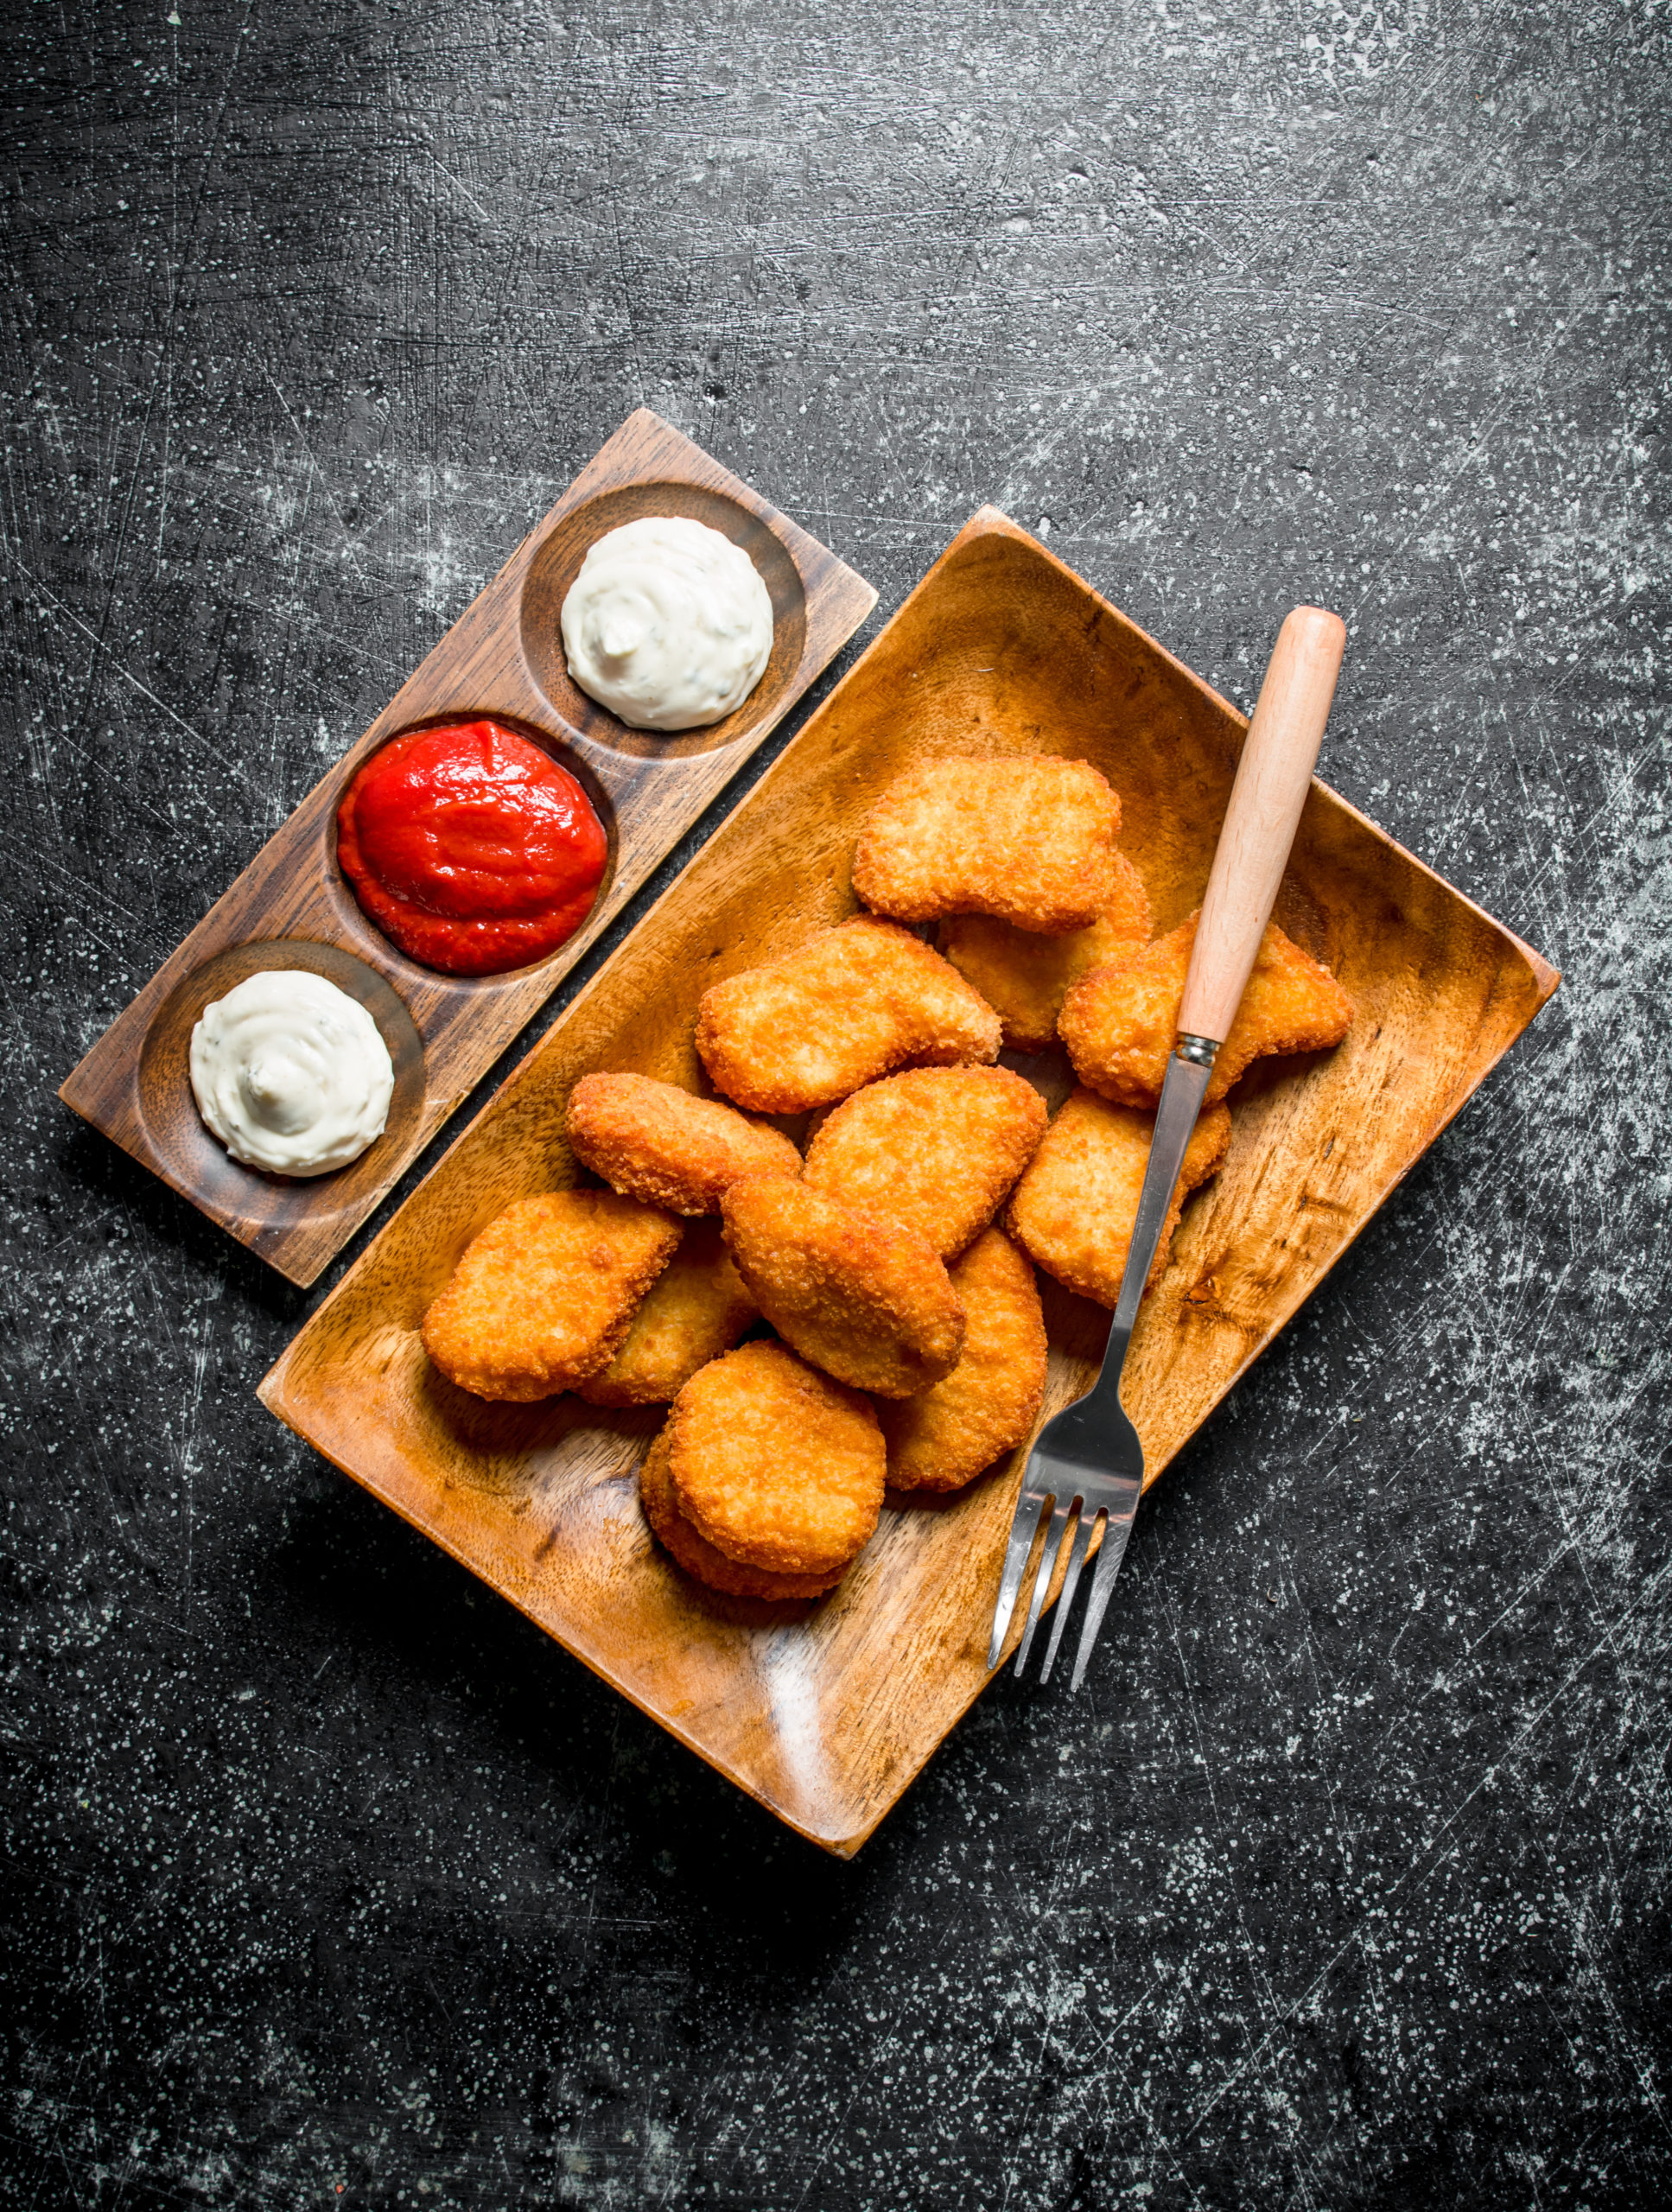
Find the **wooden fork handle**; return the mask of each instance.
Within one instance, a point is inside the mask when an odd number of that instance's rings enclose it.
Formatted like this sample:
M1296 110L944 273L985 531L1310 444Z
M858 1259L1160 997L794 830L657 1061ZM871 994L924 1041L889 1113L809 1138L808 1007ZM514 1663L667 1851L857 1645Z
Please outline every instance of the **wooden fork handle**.
M1307 793L1342 659L1345 633L1340 617L1315 607L1300 607L1290 612L1281 626L1249 729L1211 868L1179 1016L1179 1032L1223 1044L1235 1017L1266 928Z

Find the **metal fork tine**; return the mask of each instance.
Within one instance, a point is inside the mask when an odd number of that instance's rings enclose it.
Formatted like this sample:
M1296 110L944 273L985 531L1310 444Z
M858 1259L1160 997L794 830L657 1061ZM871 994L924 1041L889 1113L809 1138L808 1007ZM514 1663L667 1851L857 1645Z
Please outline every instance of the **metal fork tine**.
M1046 1498L1042 1492L1029 1493L1025 1478L1011 1529L990 1640L988 1663L989 1669L996 1667L1011 1619L1033 1541Z
M1075 1531L1068 1563L1039 1678L1041 1683L1048 1681L1062 1638L1094 1527L1099 1515L1087 1501L1083 1503Z
M1065 1524L1076 1502L1072 1491L1057 1500L1042 1548L1039 1568L1034 1580L1025 1630L1016 1655L1015 1671L1019 1677L1025 1670L1031 1646L1065 1537Z
M1132 1523L1129 1519L1118 1523L1111 1517L1106 1523L1103 1540L1094 1572L1071 1677L1071 1691L1077 1691L1082 1684L1129 1537Z

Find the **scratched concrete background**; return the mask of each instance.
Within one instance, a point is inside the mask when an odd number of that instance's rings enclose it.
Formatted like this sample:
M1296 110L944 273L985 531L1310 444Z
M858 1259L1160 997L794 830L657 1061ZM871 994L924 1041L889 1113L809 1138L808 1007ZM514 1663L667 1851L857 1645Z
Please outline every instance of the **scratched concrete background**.
M16 2206L794 2208L1638 2207L1668 2201L1668 1793L1666 766L1667 33L1659 5L1359 0L867 4L363 0L6 5L3 953L7 1686L0 2190ZM1335 785L1567 970L1558 999L1147 1506L1086 1696L996 1685L857 1862L830 1863L775 1827L267 1418L251 1387L310 1306L68 1116L52 1094L79 1055L387 696L599 442L638 403L660 409L822 535L896 603L977 502L998 500L1205 674L1246 704L1281 610L1307 595L1349 613L1352 646L1325 765Z

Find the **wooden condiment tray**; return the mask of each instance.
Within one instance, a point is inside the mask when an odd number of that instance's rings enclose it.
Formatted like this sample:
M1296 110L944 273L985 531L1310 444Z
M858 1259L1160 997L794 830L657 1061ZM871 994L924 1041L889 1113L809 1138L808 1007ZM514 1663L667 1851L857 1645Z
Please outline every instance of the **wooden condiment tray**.
M294 1282L310 1284L669 850L795 703L876 604L874 588L655 413L639 410L609 440L340 762L320 783L69 1076L59 1093L67 1104ZM490 715L543 745L585 785L609 835L609 858L597 900L583 928L541 963L474 980L445 976L408 959L363 914L336 861L335 807L345 786L375 747L413 728ZM731 716L706 728L671 735L631 730L578 690L567 676L557 620L563 601L588 547L607 531L643 516L688 515L718 530L747 550L767 585L776 625L772 655L758 687ZM396 1090L385 1135L347 1169L313 1180L268 1177L233 1161L199 1121L187 1073L190 1033L205 1005L251 973L272 966L310 968L360 1000L378 1021L396 1067Z
M709 1597L653 1544L638 1504L636 1471L663 1410L604 1414L567 1395L537 1406L485 1406L442 1381L424 1358L417 1325L472 1236L512 1199L576 1179L562 1135L569 1090L588 1070L632 1070L700 1087L692 1037L697 1000L710 983L788 950L855 911L849 868L858 824L884 786L917 760L952 753L1052 751L1096 762L1123 798L1122 846L1144 877L1160 931L1199 903L1246 724L1237 712L995 509L979 512L767 773L385 1230L263 1382L262 1400L309 1441L505 1596L672 1733L799 1832L842 1856L861 1845L982 1687L995 1588L1016 1492L1020 1458L933 1507L892 1503L856 1568L817 1607L766 1607ZM1256 1066L1231 1094L1234 1134L1224 1170L1188 1206L1163 1280L1145 1306L1127 1364L1125 1395L1157 1474L1294 1312L1547 999L1559 979L1545 962L1322 785L1313 786L1278 912L1353 993L1357 1020L1337 1052ZM1041 1280L1052 1348L1046 1413L1084 1390L1109 1317ZM1068 1084L1056 1054L1015 1063L1059 1097Z

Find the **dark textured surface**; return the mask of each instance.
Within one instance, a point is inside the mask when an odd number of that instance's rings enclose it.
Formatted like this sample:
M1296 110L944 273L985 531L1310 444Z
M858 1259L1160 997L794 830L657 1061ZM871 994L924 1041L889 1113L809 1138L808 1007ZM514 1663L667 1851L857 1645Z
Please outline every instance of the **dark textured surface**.
M11 4L5 8L5 809L7 1672L0 2200L22 2206L989 2208L1653 2205L1672 2187L1667 2084L1666 912L1665 516L1667 36L1656 6L1256 0L1244 6L764 5ZM1350 662L1325 761L1332 781L1567 970L1557 1001L1146 1508L1087 1696L995 1687L857 1862L833 1864L785 1835L264 1415L251 1389L308 1306L69 1117L52 1096L63 1074L631 406L645 401L710 446L898 601L971 508L995 499L1206 675L1246 703L1281 608L1313 596L1350 614Z

